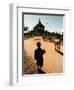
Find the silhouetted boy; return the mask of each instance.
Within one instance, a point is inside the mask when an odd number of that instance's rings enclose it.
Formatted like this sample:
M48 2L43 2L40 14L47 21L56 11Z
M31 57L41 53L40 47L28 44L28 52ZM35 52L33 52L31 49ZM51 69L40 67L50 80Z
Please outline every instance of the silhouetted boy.
M45 50L41 48L41 43L39 42L37 42L37 47L39 47L35 50L34 55L34 59L38 61L36 63L37 65L39 71L42 67L43 65L43 55L46 51Z

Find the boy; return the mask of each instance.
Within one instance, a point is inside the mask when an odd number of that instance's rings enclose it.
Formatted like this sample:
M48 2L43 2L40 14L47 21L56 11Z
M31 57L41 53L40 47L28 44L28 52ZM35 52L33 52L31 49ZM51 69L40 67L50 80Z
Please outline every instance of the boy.
M39 71L40 69L41 71L43 64L43 54L46 52L44 48L43 50L41 47L41 43L39 42L37 42L37 49L35 49L34 55L34 59L38 61L36 63Z

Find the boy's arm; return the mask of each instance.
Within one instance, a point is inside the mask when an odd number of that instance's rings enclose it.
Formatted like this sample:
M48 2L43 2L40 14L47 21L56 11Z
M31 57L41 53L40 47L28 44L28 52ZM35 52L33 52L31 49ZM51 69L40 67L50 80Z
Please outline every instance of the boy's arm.
M36 50L34 52L34 60L36 60L37 59Z

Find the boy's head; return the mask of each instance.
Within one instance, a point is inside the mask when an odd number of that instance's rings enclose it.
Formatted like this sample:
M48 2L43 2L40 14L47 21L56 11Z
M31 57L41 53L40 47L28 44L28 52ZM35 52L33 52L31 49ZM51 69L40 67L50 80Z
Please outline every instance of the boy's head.
M41 44L40 42L37 42L37 47L40 48Z

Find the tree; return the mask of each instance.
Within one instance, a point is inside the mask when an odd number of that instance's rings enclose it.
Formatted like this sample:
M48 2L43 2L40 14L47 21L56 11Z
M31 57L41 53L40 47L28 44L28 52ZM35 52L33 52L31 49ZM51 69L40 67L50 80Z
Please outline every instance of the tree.
M29 28L30 27L24 27L24 31L27 31Z

